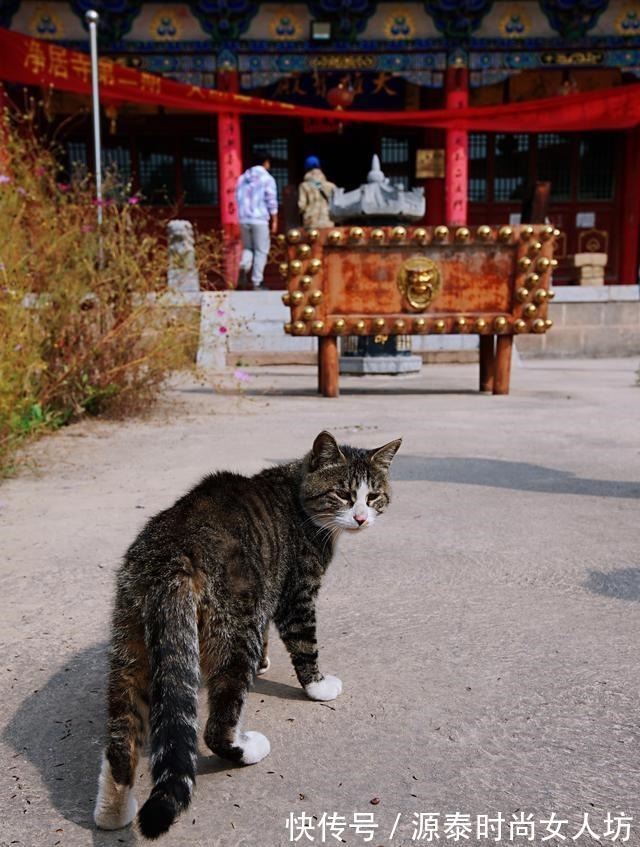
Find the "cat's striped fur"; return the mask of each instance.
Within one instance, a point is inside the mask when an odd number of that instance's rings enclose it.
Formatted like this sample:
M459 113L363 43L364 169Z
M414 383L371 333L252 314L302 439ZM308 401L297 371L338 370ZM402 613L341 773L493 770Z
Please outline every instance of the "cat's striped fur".
M315 599L341 530L357 530L371 524L389 503L388 469L401 440L372 451L338 445L329 432L319 434L310 453L299 461L266 469L252 478L226 472L209 476L171 507L151 519L128 550L118 575L108 686L108 736L95 811L96 825L110 830L127 825L137 812L132 793L139 749L150 727L153 788L137 819L142 834L152 839L166 832L178 814L189 806L195 782L197 751L197 694L201 678L208 688L209 715L205 731L206 744L217 755L243 764L255 763L269 753L269 742L261 733L241 732L239 724L244 697L258 670L267 668L266 631L273 620L290 654L299 681L311 699L333 699L341 692L341 681L319 672L316 639Z

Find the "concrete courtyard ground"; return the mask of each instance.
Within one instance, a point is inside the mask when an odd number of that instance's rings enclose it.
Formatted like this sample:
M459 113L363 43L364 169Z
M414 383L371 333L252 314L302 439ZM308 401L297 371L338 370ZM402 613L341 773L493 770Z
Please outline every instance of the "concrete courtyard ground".
M342 441L371 448L402 435L405 441L394 463L394 500L387 514L371 529L341 541L319 601L320 667L343 678L344 694L329 705L308 701L301 693L281 644L273 637L271 671L256 683L245 712L245 725L270 737L272 754L256 766L239 769L208 755L203 743L194 804L160 844L200 847L278 846L288 844L408 845L428 842L428 821L439 821L439 843L527 843L508 822L535 821L535 844L594 844L587 832L574 839L586 820L601 842L640 845L639 612L640 388L635 387L636 360L530 362L514 368L510 397L479 396L475 365L429 365L418 377L344 378L339 400L318 399L313 368L261 368L234 394L231 376L219 385L177 383L145 420L131 423L87 422L66 429L32 447L30 466L0 486L2 701L0 844L113 847L143 842L135 832L98 833L91 825L103 728L105 653L114 575L119 558L145 519L170 503L205 472L222 467L248 472L305 453L318 431L327 427ZM499 840L495 828L482 837L483 814L496 821L500 812L505 821ZM139 800L145 799L149 780L145 759L136 785ZM353 825L368 820L378 826L370 833Z

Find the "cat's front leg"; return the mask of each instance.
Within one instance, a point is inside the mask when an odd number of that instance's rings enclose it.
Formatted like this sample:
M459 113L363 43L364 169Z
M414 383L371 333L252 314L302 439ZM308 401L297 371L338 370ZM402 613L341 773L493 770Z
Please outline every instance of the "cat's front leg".
M276 623L281 637L290 655L298 680L310 699L321 701L334 700L342 691L342 683L337 677L330 675L323 675L318 668L318 652L317 648L315 608L313 600L299 600L276 617Z

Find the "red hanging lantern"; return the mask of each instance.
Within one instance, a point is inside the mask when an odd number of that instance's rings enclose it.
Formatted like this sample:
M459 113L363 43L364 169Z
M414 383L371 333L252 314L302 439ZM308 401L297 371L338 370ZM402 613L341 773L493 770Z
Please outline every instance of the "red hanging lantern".
M344 83L339 83L338 85L332 88L327 92L326 97L327 101L335 110L343 110L352 105L355 95L355 93L352 88L348 88Z

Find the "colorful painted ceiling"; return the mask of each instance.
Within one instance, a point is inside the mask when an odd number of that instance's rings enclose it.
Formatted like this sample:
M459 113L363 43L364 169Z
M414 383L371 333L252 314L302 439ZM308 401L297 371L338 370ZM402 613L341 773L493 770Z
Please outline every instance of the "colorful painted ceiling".
M217 69L239 69L243 90L280 84L283 80L332 72L390 74L420 86L440 88L447 63L470 67L472 86L491 85L525 69L574 67L621 69L640 79L640 0L427 0L423 2L368 2L364 0L309 0L305 2L258 2L254 0L185 0L181 2L129 0L0 0L0 27L86 49L87 34L83 16L89 7L100 12L100 40L103 53L117 56L139 68L198 85L213 86Z

